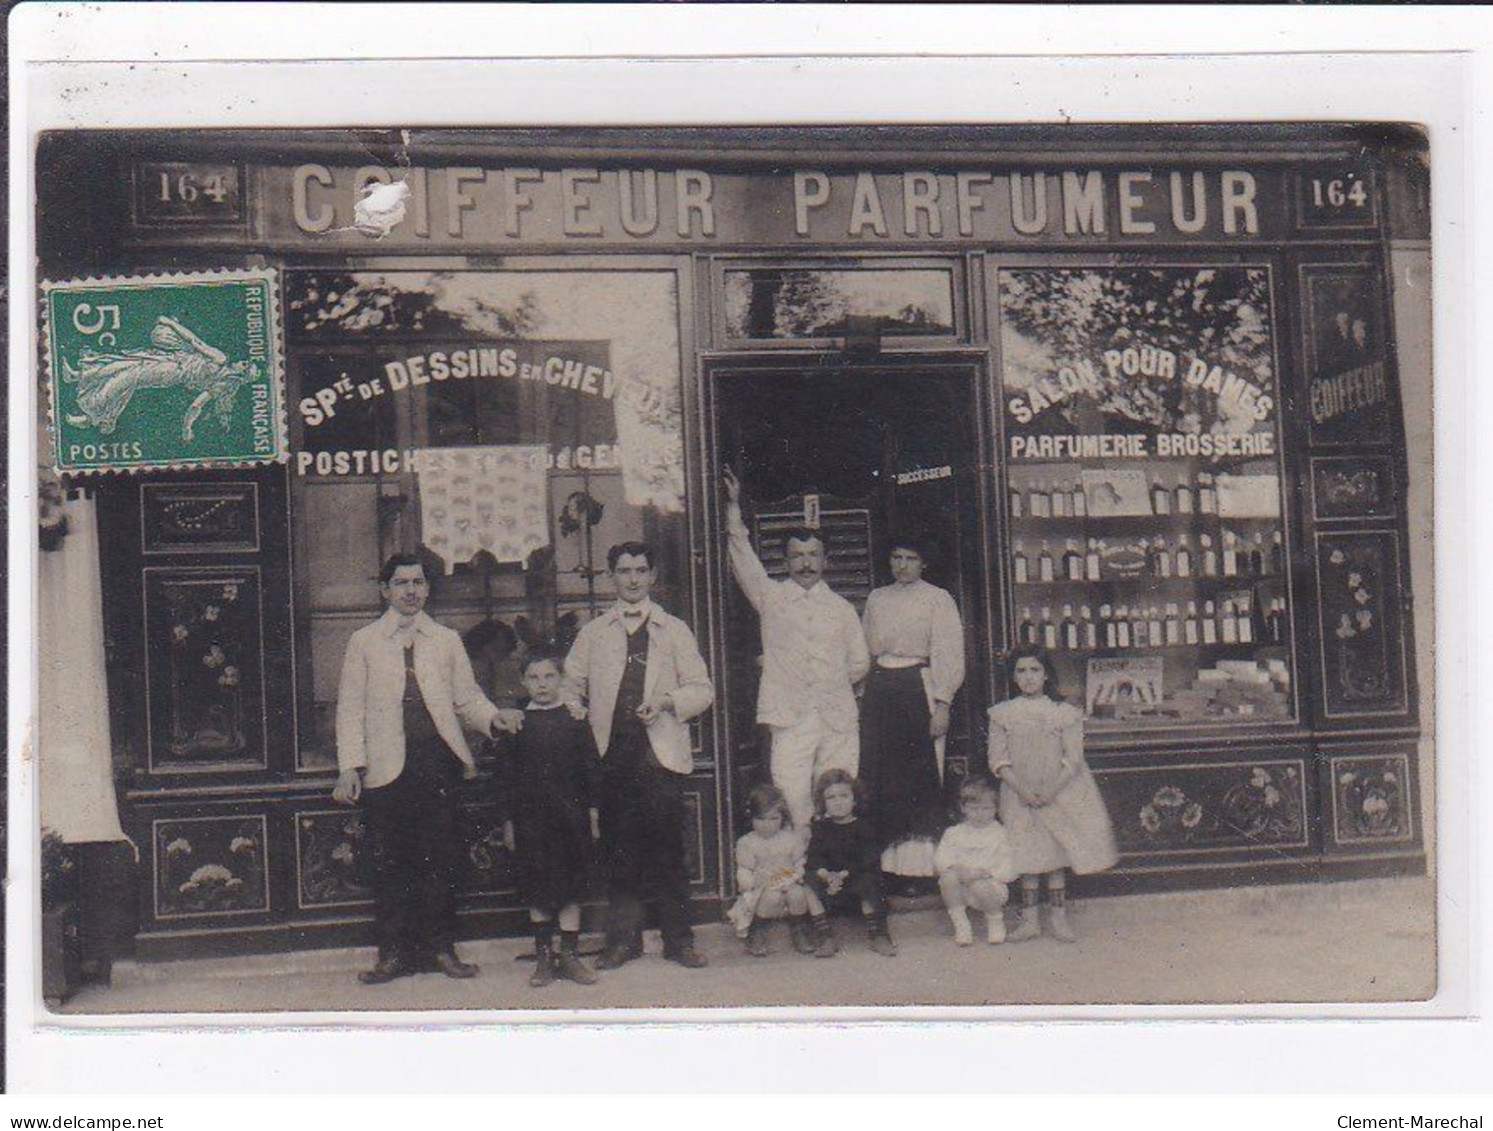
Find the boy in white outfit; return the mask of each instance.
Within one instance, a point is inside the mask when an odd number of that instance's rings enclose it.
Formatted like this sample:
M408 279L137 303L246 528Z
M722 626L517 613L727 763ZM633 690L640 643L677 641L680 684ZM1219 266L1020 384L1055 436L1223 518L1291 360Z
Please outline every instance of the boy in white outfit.
M854 607L823 581L826 558L824 543L815 530L790 531L786 547L789 581L773 581L753 550L741 511L741 485L729 468L724 472L730 564L737 582L762 621L763 667L756 718L771 729L771 778L786 797L795 827L807 828L813 815L812 785L826 770L839 768L855 777L859 768L858 710L853 688L868 674L870 660L864 634Z
M940 891L954 928L956 945L971 946L973 935L968 910L973 907L986 915L988 941L992 944L1004 943L1006 936L1003 911L1009 896L1009 886L1019 875L1004 828L996 819L997 793L985 779L977 778L966 781L959 793L964 821L946 830L935 852L935 865L939 878Z

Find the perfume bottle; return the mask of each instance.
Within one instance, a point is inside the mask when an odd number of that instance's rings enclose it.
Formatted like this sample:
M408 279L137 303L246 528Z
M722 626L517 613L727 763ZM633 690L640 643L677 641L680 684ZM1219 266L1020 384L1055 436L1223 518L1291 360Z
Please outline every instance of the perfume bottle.
M1162 537L1158 536L1154 541L1151 556L1151 563L1152 571L1157 578L1168 579L1173 576L1173 559L1167 544Z
M1178 483L1174 493L1175 503L1175 512L1179 515L1194 513L1194 492L1190 483L1184 479Z
M1030 607L1023 607L1022 612L1022 618L1018 630L1018 639L1024 644L1034 646L1038 644L1038 632L1036 624L1033 620Z
M1193 574L1193 560L1189 537L1186 533L1179 536L1179 544L1175 554L1175 575L1179 578L1190 578Z
M1044 605L1041 611L1042 615L1041 634L1042 646L1049 651L1057 650L1058 630L1052 619L1051 608Z
M1270 553L1271 573L1276 574L1281 574L1285 572L1285 553L1282 530L1274 530Z
M1265 575L1267 562L1262 533L1256 532L1253 537L1253 541L1248 553L1248 572L1255 577Z
M1047 493L1044 483L1038 481L1032 483L1029 489L1028 502L1028 510L1030 515L1035 518L1045 518L1050 516L1050 499Z
M1089 605L1083 605L1080 610L1082 647L1089 650L1095 650L1098 646L1098 631Z
M1212 537L1204 533L1200 538L1200 546L1201 572L1204 577L1216 577L1218 573L1218 562L1217 555L1213 548Z
M1198 477L1198 512L1204 514L1217 514L1217 496L1213 476L1208 473L1201 473Z
M1080 641L1079 626L1073 615L1073 609L1071 605L1064 605L1063 610L1063 617L1060 627L1060 639L1063 648L1072 651L1078 650L1081 646Z
M1101 605L1099 613L1102 629L1103 646L1107 649L1115 649L1118 645L1118 638L1117 627L1110 604Z
M1147 623L1142 609L1138 606L1130 613L1129 628L1131 642L1135 648L1146 648L1149 644L1149 638L1147 632Z
M1240 644L1250 644L1254 642L1254 631L1252 609L1252 601L1244 597L1237 605L1237 636Z
M1069 511L1071 503L1071 496L1069 488L1063 484L1054 484L1050 497L1050 504L1051 516L1055 518L1069 517Z
M1200 638L1200 633L1196 602L1190 600L1187 605L1186 619L1183 626L1183 635L1184 643L1188 645L1198 645Z
M1239 556L1235 534L1231 531L1225 530L1223 534L1222 570L1224 577L1228 578L1237 577L1239 573Z
M1147 612L1147 624L1148 636L1152 647L1161 647L1165 643L1164 628L1157 606L1152 605Z
M1091 538L1088 542L1087 551L1084 561L1085 580L1092 582L1101 581L1101 559L1098 542Z
M1222 641L1226 645L1238 643L1238 626L1234 606L1231 600L1225 600L1222 605L1220 629Z
M1166 618L1164 628L1166 645L1171 646L1181 645L1183 638L1182 626L1178 613L1178 605L1174 603L1168 603L1165 610Z
M1204 645L1214 645L1218 643L1218 624L1216 618L1214 602L1210 600L1205 602L1203 616L1201 621L1202 641Z
M1038 579L1043 582L1050 582L1054 580L1054 559L1045 540L1041 545L1041 552L1038 558Z
M1132 647L1132 634L1128 606L1117 606L1115 615L1116 619L1114 623L1115 636L1113 647L1120 650L1125 650Z
M1153 513L1159 516L1169 515L1171 511L1171 494L1165 487L1159 479L1154 480L1151 490L1151 498Z
M1064 576L1071 581L1084 581L1084 570L1085 566L1083 556L1079 551L1077 543L1072 540L1068 540L1063 558Z
M1024 501L1024 494L1016 484L1012 483L1008 489L1008 509L1009 517L1013 519L1022 518L1025 510Z
M1086 497L1081 480L1072 487L1070 513L1076 517L1085 517L1087 513Z
M1015 584L1026 584L1029 580L1029 563L1023 545L1018 542L1013 555L1013 576Z
M1272 603L1270 618L1270 631L1272 642L1279 644L1285 643L1288 631L1286 601L1285 597L1277 597Z

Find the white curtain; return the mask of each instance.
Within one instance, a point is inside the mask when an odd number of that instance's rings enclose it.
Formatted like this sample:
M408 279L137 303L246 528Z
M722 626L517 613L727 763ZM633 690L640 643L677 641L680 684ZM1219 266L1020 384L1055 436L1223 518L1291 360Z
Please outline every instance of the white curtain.
M39 753L42 826L71 843L127 840L120 823L111 766L111 750L103 639L100 564L95 502L81 498L64 504L68 532L59 549L40 553L38 573L39 639Z

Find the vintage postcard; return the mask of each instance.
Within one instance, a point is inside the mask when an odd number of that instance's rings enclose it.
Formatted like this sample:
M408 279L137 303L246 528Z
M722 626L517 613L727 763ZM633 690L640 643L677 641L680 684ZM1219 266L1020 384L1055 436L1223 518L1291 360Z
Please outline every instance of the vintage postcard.
M114 1014L1041 1006L1420 1002L1437 993L1428 578L1416 541L1428 539L1428 297L1399 283L1429 263L1429 143L1415 126L1356 124L426 130L392 120L384 130L50 130L40 134L34 180L40 345L42 511L38 552L43 986L55 1022ZM84 241L68 217L83 207L98 220Z

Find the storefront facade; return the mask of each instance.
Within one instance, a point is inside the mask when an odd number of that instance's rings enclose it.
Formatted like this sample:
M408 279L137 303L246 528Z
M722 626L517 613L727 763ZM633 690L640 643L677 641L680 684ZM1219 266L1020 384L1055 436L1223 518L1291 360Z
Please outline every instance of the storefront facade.
M717 707L695 724L688 855L699 918L719 915L746 789L764 773L765 745L753 721L760 641L726 564L721 469L741 475L759 552L774 569L786 527L807 522L824 532L833 587L858 604L886 578L887 539L912 532L935 548L929 577L957 599L970 663L946 748L946 784L983 767L984 709L1007 695L1000 654L1026 640L1050 650L1064 695L1085 710L1087 751L1119 837L1123 863L1087 892L1420 871L1425 865L1408 529L1406 452L1391 265L1395 247L1428 238L1424 154L1412 134L1328 129L645 131L56 135L43 142L39 213L43 279L269 266L279 281L291 458L265 466L76 478L98 499L112 737L125 826L139 847L137 951L144 957L366 941L371 914L360 818L332 803L336 682L347 637L380 611L374 575L388 552L419 551L436 580L431 613L466 634L479 678L495 701L518 696L515 656L534 641L564 639L608 602L606 547L640 537L660 548L660 602L692 623L717 684ZM473 934L523 929L487 779L464 798L465 923Z

